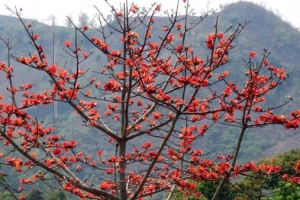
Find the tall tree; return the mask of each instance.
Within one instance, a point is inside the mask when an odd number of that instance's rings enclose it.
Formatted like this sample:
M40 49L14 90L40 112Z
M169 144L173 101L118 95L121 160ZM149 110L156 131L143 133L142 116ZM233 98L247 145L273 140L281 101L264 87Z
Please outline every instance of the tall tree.
M71 21L73 21L73 19L71 15L69 17L65 19L64 24L65 25L70 28L71 26L72 28L72 24Z
M89 17L87 13L83 13L82 11L78 17L79 27L85 26L89 25Z
M6 147L10 147L15 154L3 153L2 159L19 173L40 169L33 176L22 178L19 183L29 185L40 181L49 184L49 180L58 181L53 187L60 187L82 198L107 199L115 200L142 199L167 190L173 191L177 187L190 197L200 197L200 193L194 193L196 186L191 180L199 181L206 180L219 183L212 199L217 199L224 186L229 183L231 177L242 175L250 171L269 174L277 173L281 167L271 165L267 168L250 162L242 165L237 165L238 156L245 133L250 128L256 128L274 124L281 125L287 128L297 128L299 123L300 109L286 115L276 114L276 109L286 105L288 101L273 107L265 103L267 93L283 83L286 78L285 71L269 64L268 59L270 54L265 50L261 57L257 57L255 52L250 52L244 62L246 71L243 85L238 85L230 76L226 68L236 39L249 22L241 23L237 27L221 30L217 18L213 33L208 35L205 44L208 50L207 55L201 58L187 41L191 31L203 21L206 16L190 17L191 12L188 0L182 2L178 0L177 7L172 16L167 13L168 23L158 28L155 15L161 11L161 5L154 4L144 12L138 12L140 8L135 4L124 3L124 7L118 10L108 3L116 20L116 26L111 26L99 8L99 26L97 34L89 29L86 23L82 23L78 26L74 25L76 31L75 38L64 42L66 54L76 62L71 66L59 66L49 60L41 42L43 36L35 32L31 24L27 24L21 17L21 10L13 11L20 20L34 49L26 55L18 55L8 56L7 63L0 62L0 71L5 74L9 95L1 96L0 134ZM73 109L85 126L94 129L94 147L86 138L67 136L50 126L43 124L42 120L31 116L32 108L42 105L51 107L54 101L64 103ZM207 159L201 149L194 148L194 144L209 132L210 128L217 123L234 126L240 129L235 150L231 155L218 155L219 161ZM17 84L14 74L19 70L11 65L11 58L32 70L43 72L51 80L41 84L48 84L48 89L39 92L31 83ZM106 57L107 63L95 71L86 69L87 62L96 54ZM86 41L98 50L93 52L83 48ZM177 15L180 6L185 7L185 15ZM7 45L8 55L13 47L10 42L2 40ZM158 37L151 34L153 29L161 30ZM89 148L94 148L92 152L79 147L85 144ZM293 181L298 179L297 174L291 177L285 181ZM292 169L299 171L300 161ZM78 36L83 35L84 40Z

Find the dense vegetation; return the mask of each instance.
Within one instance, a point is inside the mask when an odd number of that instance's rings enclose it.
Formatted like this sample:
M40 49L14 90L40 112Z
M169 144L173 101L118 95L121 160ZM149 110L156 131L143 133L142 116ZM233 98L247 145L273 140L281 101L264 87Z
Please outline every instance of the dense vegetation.
M257 163L258 165L262 164L266 166L270 164L282 166L284 173L280 173L276 176L272 176L263 174L257 174L251 173L241 179L237 179L233 184L227 184L223 192L219 196L219 200L255 200L259 199L264 200L298 200L300 197L300 187L295 184L282 181L280 178L283 174L288 172L296 163L300 158L300 149L293 149L289 151L272 157L260 159ZM212 182L201 182L197 184L197 191L202 192L201 200L206 200L211 199L216 188L216 184ZM174 200L179 200L184 199L184 193L178 191L173 197ZM194 198L187 198L190 200L197 200Z

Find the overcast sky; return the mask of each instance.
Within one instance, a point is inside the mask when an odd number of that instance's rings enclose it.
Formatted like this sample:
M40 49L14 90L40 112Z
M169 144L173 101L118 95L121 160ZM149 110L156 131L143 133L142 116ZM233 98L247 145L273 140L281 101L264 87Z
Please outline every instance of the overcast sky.
M66 18L66 16L72 16L74 20L77 20L79 14L83 12L88 14L91 18L95 13L94 5L101 9L104 13L109 14L109 10L106 5L105 0L0 0L0 14L5 15L11 15L4 5L6 5L12 8L16 6L23 9L23 17L37 19L38 21L50 24L49 16L54 15L59 25L63 25ZM299 10L300 2L299 0L248 0L256 3L264 5L266 8L271 9L276 13L279 13L283 18L285 20L291 23L296 27L300 27L300 14ZM220 4L226 4L239 1L240 0L190 0L190 4L194 9L196 13L207 10L207 6L210 8L217 9ZM146 6L152 3L157 2L162 4L162 10L170 9L176 5L177 0L135 0L139 6ZM118 6L120 2L124 2L124 0L107 0L112 4ZM180 0L183 8L183 0Z

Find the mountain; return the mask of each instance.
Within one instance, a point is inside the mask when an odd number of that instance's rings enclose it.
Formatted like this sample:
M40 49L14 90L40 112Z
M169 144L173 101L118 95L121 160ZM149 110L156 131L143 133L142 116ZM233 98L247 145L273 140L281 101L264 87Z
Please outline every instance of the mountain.
M197 27L187 37L188 43L192 44L195 51L205 58L207 51L205 47L206 36L214 31L214 24L218 17L219 30L226 31L229 26L235 27L240 23L247 21L251 21L246 27L239 38L236 41L236 46L231 55L232 61L228 66L232 76L237 77L238 82L241 81L240 74L244 73L242 58L247 57L250 51L255 51L259 54L263 54L263 48L271 52L271 58L270 63L278 67L285 67L287 72L290 74L287 82L277 90L271 93L269 99L275 104L285 101L277 96L284 98L289 95L294 96L294 100L289 107L293 109L300 105L298 86L299 75L297 74L300 57L299 31L283 20L278 16L262 7L253 3L240 1L235 3L224 6L219 12L215 12L210 15ZM271 127L260 130L259 134L254 131L249 132L249 139L242 144L247 146L244 156L255 155L252 159L257 159L262 156L267 155L273 155L285 150L298 147L296 141L300 139L298 131L283 132L281 128L274 130ZM9 40L11 45L17 44L10 53L16 57L23 55L27 55L32 47L27 37L24 29L17 18L5 16L0 16L0 37L5 41ZM75 64L64 50L64 41L75 37L73 28L65 27L56 27L56 61L58 65L63 66L70 71ZM44 50L47 54L50 61L53 55L53 36L52 27L38 22L34 20L25 19L26 23L31 22L33 25L33 30L41 36L39 41L44 46ZM46 86L39 84L40 81L48 78L37 70L33 72L15 62L11 62L19 69L15 72L16 80L16 84L21 84L25 82L32 83L42 89L47 89ZM224 144L224 140L230 142L230 138L235 136L231 134L232 129L227 129L224 134L220 135L220 131L214 130L212 136L207 139L207 144L221 144L215 151L222 151L225 147L228 151L233 150L233 144ZM99 66L105 65L105 57L97 56L91 56L93 57L84 63L85 69L92 71L99 71ZM46 119L45 123L51 123L52 108L41 110L33 110L36 116L41 116ZM73 124L76 119L62 112L67 110L63 105L59 105L60 118L59 121L64 121L71 120ZM3 42L0 42L0 61L5 61L7 57L7 51ZM90 44L83 37L79 36L83 43L83 50L92 51L98 51ZM167 18L163 17L156 17L156 25L160 27L168 23ZM109 41L112 48L117 49L120 44L119 39ZM161 30L153 30L153 38L158 40ZM70 127L62 126L64 132L74 132L74 126ZM92 36L100 36L97 31L91 29L89 33ZM192 23L198 17L194 16L189 18L189 23ZM1 87L0 93L6 93L6 88ZM0 77L1 83L5 82L5 77ZM252 141L255 134L256 141ZM140 28L140 32L146 31Z

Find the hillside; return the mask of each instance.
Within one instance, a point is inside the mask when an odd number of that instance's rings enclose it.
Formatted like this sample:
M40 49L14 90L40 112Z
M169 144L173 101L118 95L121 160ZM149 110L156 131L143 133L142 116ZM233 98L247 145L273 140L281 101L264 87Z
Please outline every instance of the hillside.
M248 56L249 51L256 51L259 56L263 53L263 49L267 49L272 53L270 62L277 67L285 67L287 72L289 72L289 79L277 90L270 93L268 99L271 100L272 106L285 101L290 94L295 100L290 104L289 109L293 109L300 106L298 86L299 75L297 74L300 57L299 31L294 29L291 25L285 22L273 13L260 6L247 2L239 2L222 7L224 8L220 11L210 15L197 27L187 37L187 43L191 43L196 53L205 59L207 51L205 47L206 36L213 32L216 19L218 18L219 30L226 31L229 26L235 27L240 23L247 21L251 21L244 30L241 35L236 41L236 46L231 55L232 62L227 66L227 70L231 72L230 76L236 78L238 84L240 84L245 70L242 59ZM279 128L268 127L260 130L252 130L248 132L243 143L243 150L240 157L249 160L257 160L263 156L268 156L277 154L283 151L298 147L297 141L300 140L300 136L297 131L292 130L287 133ZM88 128L81 126L85 124L73 114L73 110L63 104L58 104L58 129L60 134L66 135L66 139L74 137L78 137L78 143L83 140L85 144L77 147L90 151L94 151L94 134L99 134ZM22 55L27 55L32 47L25 35L26 34L20 23L16 18L5 16L0 16L0 37L5 41L9 41L11 45L16 44L10 53L16 58ZM234 149L236 134L235 128L225 128L218 125L197 145L213 154L224 153L231 153ZM56 64L63 66L71 73L75 66L75 63L65 51L63 44L65 40L71 40L75 37L73 28L61 27L56 27ZM33 83L39 90L50 89L40 83L41 80L46 81L48 77L36 70L33 72L15 62L11 62L19 69L15 72L16 80L16 85L24 83ZM53 47L52 49L53 38L52 27L38 22L26 19L26 22L32 22L34 29L41 37L40 41L50 61L53 54ZM98 55L94 55L82 64L85 70L91 72L99 72L99 67L105 65L106 59ZM32 109L32 113L46 124L52 124L52 114L53 108L51 106ZM80 35L79 38L82 42L83 51L93 52L98 50L84 38ZM0 42L0 61L5 61L7 57L7 50L4 43ZM121 44L118 37L114 37L114 39L108 41L112 49L118 49ZM161 27L168 23L168 19L164 17L156 17L156 26ZM109 142L102 139L97 145L104 146L107 151L103 153L109 155L111 149L107 148ZM153 30L152 38L156 41L163 30ZM89 36L99 36L98 30L89 30ZM1 87L0 93L6 94L6 87ZM0 77L2 83L7 83L5 77ZM189 23L192 23L196 16L189 18ZM91 74L89 74L86 78L88 82ZM140 29L140 33L146 30ZM165 55L170 54L166 50ZM108 27L105 31L109 31ZM17 180L9 180L13 182Z
M240 77L239 74L244 74L244 69L242 66L242 58L248 55L248 51L255 51L261 54L264 48L271 52L271 62L278 67L285 67L290 76L286 83L270 96L270 99L274 99L282 94L293 96L292 108L295 108L300 102L297 84L299 77L295 72L300 61L300 56L298 56L300 49L300 45L298 39L299 31L294 29L291 25L284 21L273 13L258 5L248 2L239 2L224 6L220 12L214 13L207 17L199 26L194 29L187 38L189 43L193 44L195 51L204 57L207 51L204 47L206 35L213 31L213 26L218 16L219 26L219 30L225 30L231 26L235 26L246 21L251 21L243 31L237 41L236 46L231 55L232 63L228 66L232 76ZM26 55L31 47L25 35L26 34L20 23L16 18L7 16L0 16L0 37L5 40L9 39L11 44L18 42L12 50L11 54L17 57L21 55ZM62 27L56 27L56 54L57 64L64 65L71 70L75 62L70 59L63 49L63 44L65 40L74 38L74 32L72 28ZM270 133L272 129L266 129L262 135L271 139L273 147L266 151L268 155L279 153L283 148L277 148L276 144L280 140L279 146L283 147L286 150L295 146L284 143L298 138L298 134L286 134L282 135L280 131L276 130L276 133ZM52 46L53 38L52 27L29 19L24 21L33 23L36 32L39 33L45 51L49 58L53 56L53 51ZM45 80L46 76L39 73L38 71L30 72L24 67L20 66L18 73L20 76L17 83L30 82L38 86L40 80ZM105 60L98 56L92 58L84 63L90 70L97 71L97 67L105 64ZM0 60L5 60L7 56L7 52L3 43L0 43ZM159 27L167 23L165 17L157 17L156 24ZM93 46L88 43L82 38L85 49L90 52L95 50ZM111 40L111 48L117 49L120 42ZM158 38L162 30L157 30L153 32L153 39ZM44 116L51 115L51 109L48 110L44 109L43 113L37 112ZM99 35L97 31L93 30L88 33L92 36ZM6 88L1 88L0 92L5 93ZM191 17L189 23L192 23L195 17ZM45 89L41 84L40 89ZM145 31L140 28L140 32ZM285 93L288 89L288 94Z

